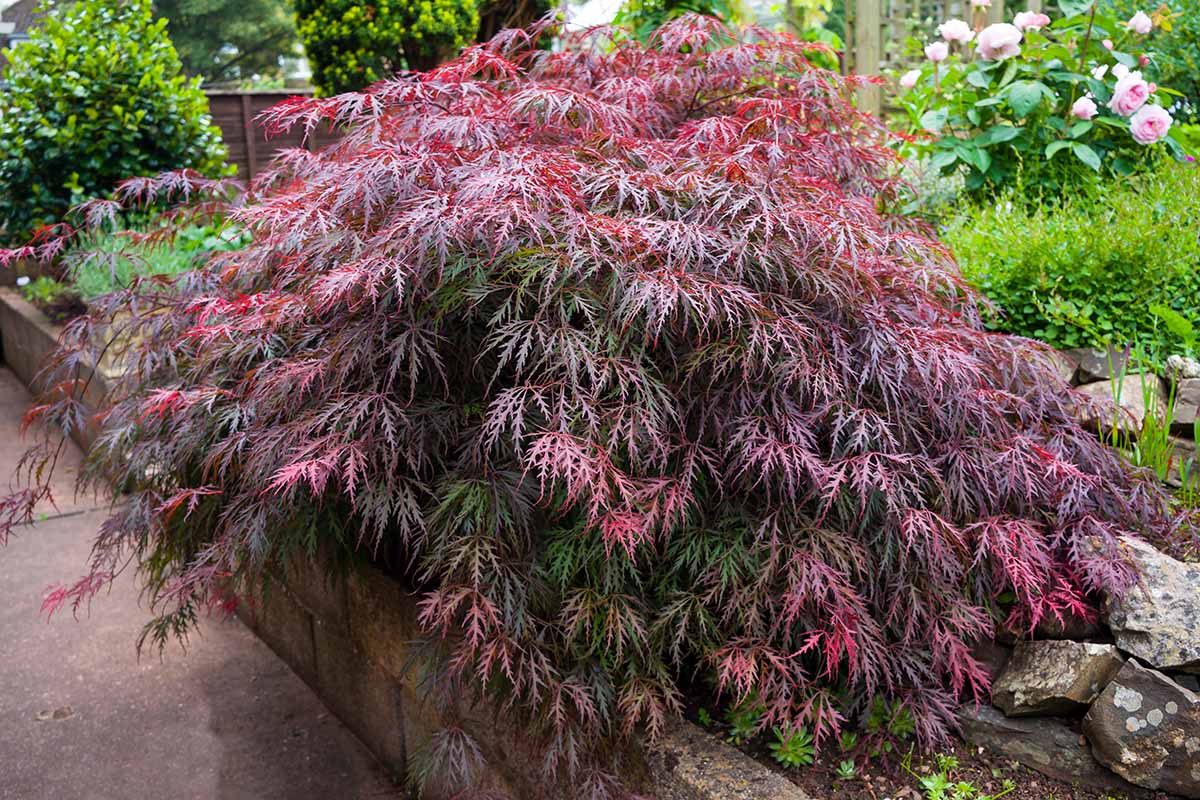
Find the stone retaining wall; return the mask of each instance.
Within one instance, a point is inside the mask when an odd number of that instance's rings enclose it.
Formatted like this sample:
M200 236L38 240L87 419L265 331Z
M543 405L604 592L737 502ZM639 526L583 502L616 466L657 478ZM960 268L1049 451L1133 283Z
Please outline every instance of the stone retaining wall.
M61 330L38 309L26 300L14 289L0 287L0 346L4 362L36 396L43 388L39 375L41 367L56 346ZM100 408L107 391L107 383L101 371L90 369L79 377L86 383L83 398L84 405L94 410ZM85 450L89 448L99 428L92 422L85 430L71 432L72 438Z
M370 568L343 580L328 580L320 564L297 560L287 572L239 607L238 616L312 687L325 703L399 779L407 776L413 752L446 723L424 695L413 670L409 642L418 636L415 598L381 572ZM676 721L661 740L643 750L632 750L626 760L625 776L659 800L812 800L795 785L689 722ZM482 786L502 791L515 800L571 797L568 788L549 789L540 774L541 754L504 718L476 708L460 708L453 721L466 727L483 749L487 763Z

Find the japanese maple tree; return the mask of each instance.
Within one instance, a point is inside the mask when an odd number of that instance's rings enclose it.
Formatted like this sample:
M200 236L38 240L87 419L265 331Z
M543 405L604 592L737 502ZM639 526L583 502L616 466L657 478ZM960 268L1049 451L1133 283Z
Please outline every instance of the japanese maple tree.
M733 701L756 697L765 724L806 724L821 741L884 698L909 708L925 743L946 735L959 697L986 698L989 680L970 647L1000 624L1029 630L1046 616L1087 615L1098 592L1126 588L1133 577L1118 548L1121 535L1163 538L1172 524L1161 491L1073 422L1067 391L1036 344L986 332L950 257L924 230L889 211L899 187L884 128L846 101L856 82L811 66L812 46L766 30L731 31L713 20L689 16L665 25L648 45L592 32L557 52L535 47L542 30L508 31L432 71L383 82L362 93L289 101L267 113L269 127L341 125L348 135L324 152L290 151L226 214L253 233L253 244L175 282L138 282L71 326L50 369L56 391L35 415L70 429L87 422L73 375L103 351L124 365L89 459L91 479L113 481L128 493L100 532L88 577L53 594L50 605L86 602L130 559L139 559L158 613L152 636L183 631L228 589L250 590L268 567L318 547L365 552L420 590L420 621L438 654L441 685L489 696L545 737L549 764L561 767L640 728L653 737L682 706L681 685L699 670ZM124 184L119 202L136 203L156 192L204 197L214 186L185 172ZM28 519L45 486L34 485L5 504L8 525ZM93 219L114 213L115 202L88 206ZM472 749L456 731L452 751Z

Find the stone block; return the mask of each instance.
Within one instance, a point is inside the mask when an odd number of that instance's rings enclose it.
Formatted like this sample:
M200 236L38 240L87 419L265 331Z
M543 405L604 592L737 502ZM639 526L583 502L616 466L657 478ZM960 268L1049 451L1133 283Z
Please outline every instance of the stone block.
M1077 364L1077 381L1082 384L1109 380L1126 372L1129 352L1126 348L1111 346L1107 349L1091 348L1080 348L1064 351L1066 356Z
M387 674L400 681L409 681L412 663L410 642L419 635L416 598L400 584L376 569L366 569L355 575L348 587L348 605L350 637L365 655Z
M659 800L813 800L808 794L782 776L766 769L738 750L689 723L679 721L672 724L661 739L648 753L650 774Z
M1134 437L1142 430L1147 415L1153 413L1160 421L1166 418L1165 396L1159 379L1153 375L1131 374L1117 381L1103 380L1082 385L1076 390L1091 402L1081 403L1077 415L1082 425L1090 429L1100 428L1107 433L1115 428Z
M400 688L395 681L367 660L348 638L328 624L318 624L313 627L316 659L316 686L323 701L367 746L397 778L403 780L406 774L408 753L405 732L405 718Z
M348 578L338 575L330 575L323 565L323 559L300 556L290 561L282 577L288 588L312 614L317 619L349 635Z
M1107 599L1104 615L1120 649L1157 668L1185 672L1200 673L1200 564L1181 562L1140 541L1125 539L1122 544L1135 565L1140 577L1140 584Z
M1122 659L1116 648L1110 645L1068 641L1041 641L1019 642L1005 668L992 687L992 702L1010 716L1048 715L1081 712L1096 698L1122 666Z
M312 616L286 588L281 582L273 581L259 594L257 606L253 611L255 622L254 630L265 643L309 685L316 686L316 667Z
M1172 431L1189 437L1194 434L1196 421L1200 412L1200 378L1181 379L1176 385L1172 423Z
M1096 758L1125 779L1137 785L1190 798L1200 798L1200 696L1178 685L1164 674L1141 666L1130 660L1093 705L1084 720L1084 732L1092 745Z

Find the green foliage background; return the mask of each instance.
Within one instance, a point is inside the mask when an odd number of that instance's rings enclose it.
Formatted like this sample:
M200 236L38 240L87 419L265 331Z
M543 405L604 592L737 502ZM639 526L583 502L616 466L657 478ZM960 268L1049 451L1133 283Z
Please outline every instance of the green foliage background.
M153 21L150 0L129 0L118 5L106 0L82 0L53 8L27 40L8 51L7 91L0 93L0 219L8 240L24 240L38 226L59 221L71 205L88 198L106 195L124 178L188 167L212 174L222 172L225 154L218 129L211 125L206 100L197 83L181 76L181 63L165 32L166 20Z
M481 20L475 0L381 0L371 5L358 0L296 0L298 30L313 71L313 82L321 94L328 95L361 89L402 69L425 70L454 55L458 49L474 39Z
M295 20L288 0L154 0L155 16L167 20L169 33L185 70L190 75L198 75L211 82L248 78L255 75L274 76L280 73L279 57L296 52L298 41Z
M956 255L964 276L1000 308L989 324L993 328L1045 341L1058 348L1087 347L1105 340L1121 344L1139 342L1154 354L1172 353L1178 342L1149 308L1157 303L1169 307L1200 326L1200 242L1197 237L1197 222L1200 218L1200 172L1194 164L1170 164L1155 174L1109 185L1097 198L1071 197L1059 203L1038 204L1015 195L984 206L970 206L949 224L942 237Z

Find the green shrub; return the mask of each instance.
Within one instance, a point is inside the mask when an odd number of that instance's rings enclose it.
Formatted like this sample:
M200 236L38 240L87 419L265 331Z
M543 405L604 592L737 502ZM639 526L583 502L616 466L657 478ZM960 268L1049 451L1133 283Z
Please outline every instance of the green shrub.
M1192 165L1178 164L1154 174L1109 187L1093 200L1081 197L1030 207L1013 196L992 204L969 208L949 224L943 238L954 252L965 277L1000 307L988 322L992 328L1042 340L1060 348L1083 347L1105 340L1119 343L1138 342L1152 352L1162 352L1172 347L1172 337L1150 306L1157 304L1168 306L1194 323L1200 322L1200 249L1195 222L1200 218L1200 172Z
M381 0L373 5L357 0L297 0L296 7L299 33L312 68L314 84L322 94L328 95L361 89L402 69L426 70L451 57L465 44L472 41L479 27L479 14L475 0Z
M179 59L164 31L166 21L153 21L150 0L132 0L119 4L98 0L81 0L47 12L29 39L8 51L7 91L0 94L0 219L10 240L24 240L38 226L58 221L73 203L106 194L122 179L186 167L214 174L222 169L224 154L218 130L210 124L207 102L197 83L182 78Z

